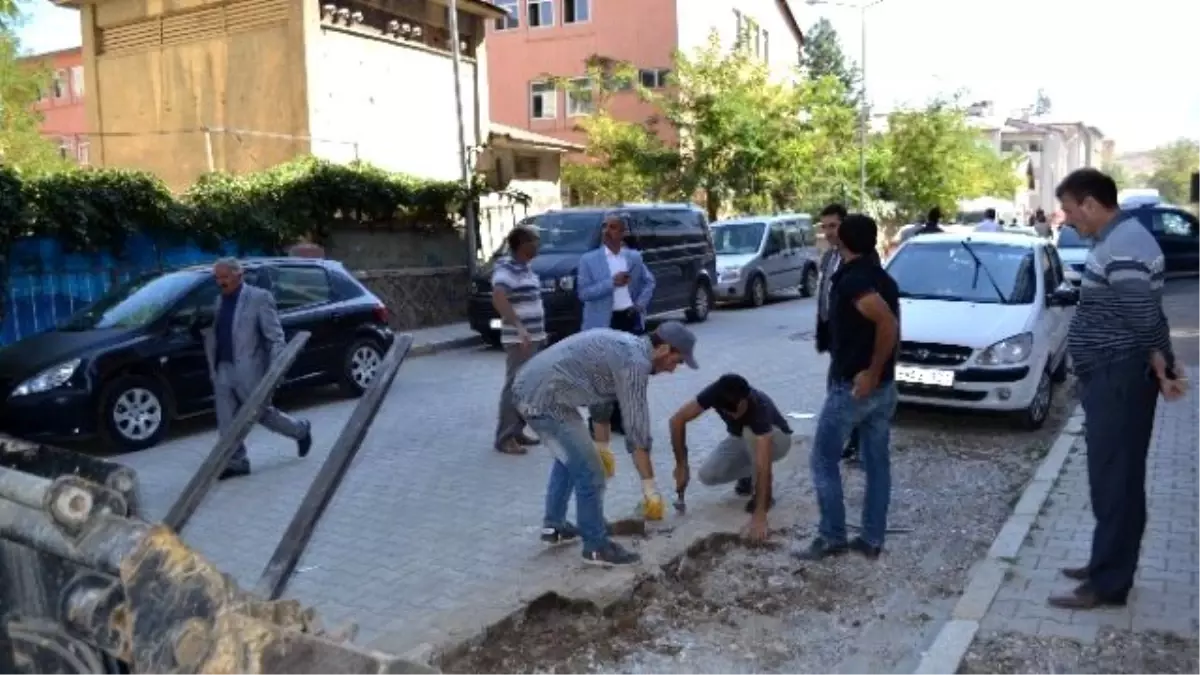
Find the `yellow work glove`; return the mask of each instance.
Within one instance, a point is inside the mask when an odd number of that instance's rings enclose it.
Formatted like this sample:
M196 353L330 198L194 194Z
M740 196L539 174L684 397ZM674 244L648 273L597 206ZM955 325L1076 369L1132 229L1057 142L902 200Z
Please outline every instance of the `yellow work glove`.
M606 479L611 479L615 474L616 468L615 455L607 445L601 445L597 444L597 452L602 463Z
M654 492L645 496L641 506L643 515L646 520L659 521L663 520L665 513L665 501L658 492Z

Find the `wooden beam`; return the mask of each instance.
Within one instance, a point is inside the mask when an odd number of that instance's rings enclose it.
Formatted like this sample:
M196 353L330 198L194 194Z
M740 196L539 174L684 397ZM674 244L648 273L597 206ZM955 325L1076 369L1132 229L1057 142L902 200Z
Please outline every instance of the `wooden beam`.
M404 333L394 340L374 378L348 420L324 463L311 484L290 524L282 537L255 588L255 593L272 601L281 597L324 511L360 448L372 423L393 383L399 369L413 343L413 336Z

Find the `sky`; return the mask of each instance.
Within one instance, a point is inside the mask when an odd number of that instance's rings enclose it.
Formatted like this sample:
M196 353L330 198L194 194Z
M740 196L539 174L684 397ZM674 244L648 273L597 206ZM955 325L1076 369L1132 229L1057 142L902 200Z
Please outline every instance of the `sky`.
M1115 142L1118 153L1149 149L1181 137L1200 138L1200 88L1196 74L1196 27L1200 25L1200 3L1195 0L1143 0L1107 3L1090 0L882 0L866 11L866 82L869 99L878 111L923 103L931 98L964 90L970 100L995 100L997 114L1032 104L1040 87L1052 101L1051 121L1082 122L1097 127ZM36 53L80 45L80 28L76 12L55 7L47 0L27 0L29 19L20 32L26 49ZM858 0L845 0L845 5L811 5L805 0L791 0L800 25L807 28L823 15L837 28L846 53L858 62L862 46Z

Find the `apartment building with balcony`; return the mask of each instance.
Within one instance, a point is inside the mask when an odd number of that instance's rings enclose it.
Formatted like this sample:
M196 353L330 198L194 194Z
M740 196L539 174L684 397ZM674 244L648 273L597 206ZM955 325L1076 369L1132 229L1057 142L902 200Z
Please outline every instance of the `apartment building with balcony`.
M489 23L488 31L491 114L497 122L577 143L586 143L585 135L576 128L580 117L593 112L592 100L555 87L548 77L578 76L580 85L586 81L586 59L595 54L630 63L638 68L641 83L652 90L666 86L675 50L687 52L706 44L713 30L731 49L741 35L747 47L766 62L779 78L795 78L803 39L793 8L800 3L790 0L496 0L507 14ZM615 93L610 103L612 113L623 120L642 122L656 115L653 107L639 100L633 91Z
M34 108L42 116L41 129L42 135L57 145L63 158L72 160L84 165L90 164L90 150L85 103L86 90L81 47L28 56L20 61L28 66L45 69L49 74L49 80Z
M174 189L184 188L208 170L247 172L269 167L307 153L334 161L363 160L389 170L438 179L459 179L460 159L451 39L458 41L462 56L460 76L466 146L478 149L487 143L490 126L485 26L506 13L485 0L458 0L458 35L451 38L448 0L189 0L181 3L152 0L55 0L80 10L87 129L93 130L90 153L93 165L142 168L158 174Z

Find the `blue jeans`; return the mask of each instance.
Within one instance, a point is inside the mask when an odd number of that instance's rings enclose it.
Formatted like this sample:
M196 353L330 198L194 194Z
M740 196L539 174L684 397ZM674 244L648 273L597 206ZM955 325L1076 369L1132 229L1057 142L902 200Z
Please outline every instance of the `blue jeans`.
M549 478L545 503L544 527L559 527L565 523L570 495L575 492L577 524L583 544L584 554L606 547L609 541L606 522L603 513L603 501L606 482L603 466L582 417L565 420L542 416L531 416L525 422L536 432L546 446L553 452L555 459Z
M820 514L819 535L828 542L837 545L847 542L845 508L839 463L844 448L853 429L858 428L861 464L866 478L866 491L862 516L862 538L871 545L882 547L885 537L890 496L890 426L897 402L897 390L894 382L883 383L864 400L856 400L852 394L852 382L834 379L829 385L828 392L818 420L810 461Z

